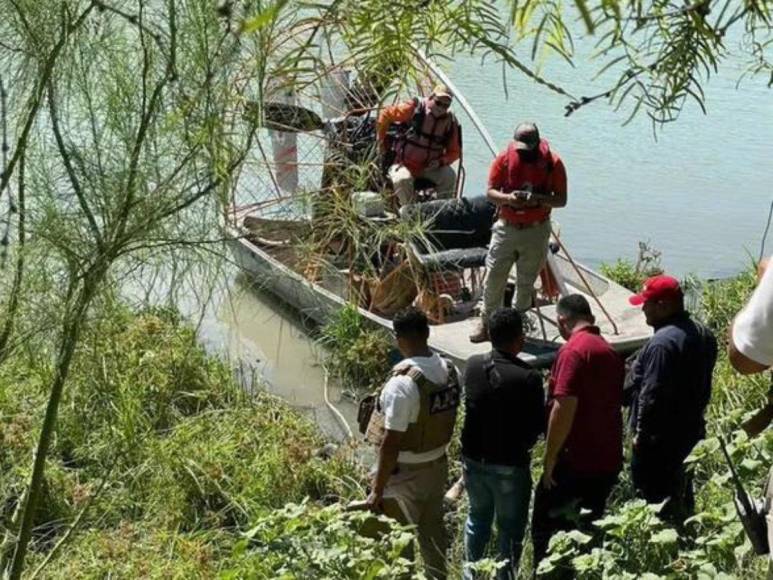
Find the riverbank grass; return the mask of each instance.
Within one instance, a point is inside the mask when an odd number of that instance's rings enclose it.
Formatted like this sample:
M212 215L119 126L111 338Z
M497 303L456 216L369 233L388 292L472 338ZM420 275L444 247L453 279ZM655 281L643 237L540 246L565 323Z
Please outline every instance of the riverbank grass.
M359 570L381 570L372 560L393 568L406 533L398 530L381 545L355 535L354 515L341 516L339 508L322 509L363 495L362 474L346 448L323 460L314 452L325 443L314 425L277 398L262 392L250 396L224 361L207 354L197 342L194 331L171 311L145 311L138 314L114 305L91 322L81 342L60 413L57 434L47 465L44 501L37 515L29 572L46 562L41 578L192 578L233 577L276 578L285 570L318 569L320 578L361 577ZM0 367L0 490L3 502L2 529L10 529L13 514L28 478L30 458L45 403L48 368L37 354L22 354ZM303 559L303 547L314 543L316 556Z

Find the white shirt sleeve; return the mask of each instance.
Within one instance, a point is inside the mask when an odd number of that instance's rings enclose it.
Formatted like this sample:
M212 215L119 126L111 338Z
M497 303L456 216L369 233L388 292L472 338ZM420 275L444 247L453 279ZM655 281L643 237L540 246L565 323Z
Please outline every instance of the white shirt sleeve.
M407 430L409 425L417 420L420 402L418 389L413 381L407 376L395 376L389 380L382 391L381 400L382 411L385 416L385 429L402 432Z
M732 340L737 350L746 357L762 365L773 366L773 264L768 268L745 308L738 314L733 325Z

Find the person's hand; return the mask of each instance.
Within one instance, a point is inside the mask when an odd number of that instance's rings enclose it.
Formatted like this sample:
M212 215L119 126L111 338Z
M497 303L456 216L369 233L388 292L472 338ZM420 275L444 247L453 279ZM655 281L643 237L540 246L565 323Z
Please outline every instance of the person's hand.
M439 160L432 160L427 163L426 168L431 170L439 168L441 165L441 161Z
M366 500L366 505L369 510L375 513L379 513L383 512L383 491L372 490L368 496Z
M509 198L510 200L508 204L512 207L519 208L523 207L524 203L524 198L520 194L520 192L516 191L509 194Z
M770 258L763 258L759 263L757 269L757 275L758 283L762 279L770 263Z
M542 484L546 489L550 489L556 486L555 480L553 476L554 471L556 462L555 459L551 460L546 458L543 471L542 478Z

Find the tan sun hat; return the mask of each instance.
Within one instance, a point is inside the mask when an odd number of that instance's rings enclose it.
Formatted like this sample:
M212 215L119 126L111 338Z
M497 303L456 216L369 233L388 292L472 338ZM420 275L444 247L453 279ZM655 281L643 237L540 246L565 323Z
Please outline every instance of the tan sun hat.
M437 97L444 97L449 99L453 99L453 95L449 88L443 84L437 84L433 89L432 96Z

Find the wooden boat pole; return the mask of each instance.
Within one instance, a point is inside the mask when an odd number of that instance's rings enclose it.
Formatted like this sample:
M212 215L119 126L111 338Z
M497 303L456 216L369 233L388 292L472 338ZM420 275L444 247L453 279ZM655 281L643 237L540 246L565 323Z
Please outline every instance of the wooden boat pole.
M601 301L594 291L580 268L573 259L557 234L551 229L553 236L561 249L585 286L592 297L611 324L615 335L619 335L619 329L611 316L603 305Z

